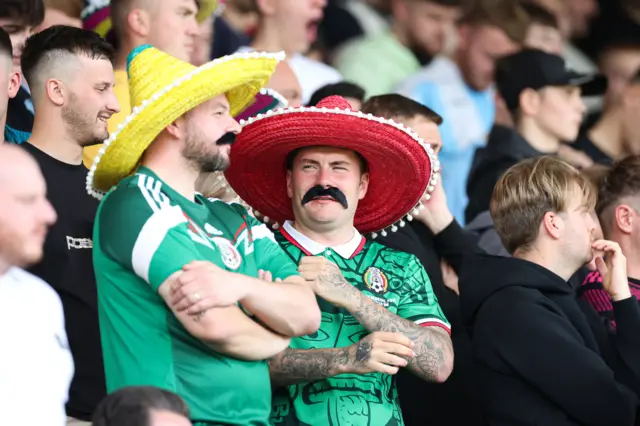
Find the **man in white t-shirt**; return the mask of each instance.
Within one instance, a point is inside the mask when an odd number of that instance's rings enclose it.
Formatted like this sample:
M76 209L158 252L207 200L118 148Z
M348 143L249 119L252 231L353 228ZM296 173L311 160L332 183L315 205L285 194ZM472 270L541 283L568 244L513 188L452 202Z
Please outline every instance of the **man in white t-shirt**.
M0 147L0 336L2 343L0 358L0 425L41 426L62 426L66 424L65 405L74 368L65 333L63 311L59 297L47 283L21 269L38 262L42 257L44 240L49 226L56 222L56 214L46 197L46 184L37 164L27 152L16 146L4 144Z

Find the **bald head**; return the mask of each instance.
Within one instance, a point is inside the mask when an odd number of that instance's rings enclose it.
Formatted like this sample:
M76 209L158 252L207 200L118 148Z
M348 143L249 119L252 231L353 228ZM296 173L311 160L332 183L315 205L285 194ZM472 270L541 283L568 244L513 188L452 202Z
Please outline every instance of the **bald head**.
M46 183L36 161L23 149L13 145L0 144L0 204L2 208L0 212L0 266L5 268L9 266L27 267L42 260L43 246L48 227L56 221L56 214L46 197Z
M129 14L136 9L140 9L153 14L161 4L163 0L111 0L109 5L113 31L115 32L117 38L120 40L126 37L127 32L128 20Z
M281 61L277 66L274 73L265 87L275 90L286 98L290 106L301 106L302 102L302 89L298 79L288 61Z
M20 181L28 183L39 180L44 181L37 162L23 149L16 145L4 143L0 144L0 192L4 192L7 185L11 186L15 183Z
M111 0L110 7L112 22L112 27L123 51L121 53L127 54L136 47L143 44L149 44L181 60L189 62L194 51L200 28L197 19L199 1L193 0Z

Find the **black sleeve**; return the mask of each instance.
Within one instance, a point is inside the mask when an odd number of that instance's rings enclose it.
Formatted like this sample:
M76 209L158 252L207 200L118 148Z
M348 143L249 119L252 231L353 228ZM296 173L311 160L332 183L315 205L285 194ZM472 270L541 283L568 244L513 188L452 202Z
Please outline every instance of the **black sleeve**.
M489 210L491 199L495 185L502 176L509 168L517 163L517 160L509 158L502 161L496 161L487 166L470 178L467 186L468 202L465 212L465 217L466 223L470 223L474 219L482 212Z
M604 361L600 355L585 346L580 335L566 318L556 313L542 302L524 302L522 303L501 303L501 314L487 317L491 324L485 323L492 331L491 348L517 374L532 387L557 405L579 424L597 426L633 426L638 402L634 393L629 389L615 380L614 372Z
M637 395L640 395L640 310L637 299L633 297L612 303L617 328L615 334L612 333L614 344L623 365L623 372L620 372L625 376L625 382L633 387Z
M463 258L475 254L485 254L483 250L477 245L477 239L473 234L462 229L458 222L454 219L452 223L434 237L434 242L436 250L440 256L446 260L453 268L457 274L459 274Z
M470 255L477 254L487 254L477 246L477 237L472 233L463 230L455 219L449 225L438 234L434 235L426 225L417 221L411 224L422 244L428 244L429 239L432 239L435 251L439 257L445 259L453 268L457 274L459 274L463 258Z

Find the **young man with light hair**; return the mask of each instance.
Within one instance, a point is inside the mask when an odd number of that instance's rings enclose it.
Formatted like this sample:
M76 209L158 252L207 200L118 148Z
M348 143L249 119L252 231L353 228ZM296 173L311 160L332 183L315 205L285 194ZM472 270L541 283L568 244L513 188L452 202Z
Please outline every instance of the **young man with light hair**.
M463 317L472 337L475 391L487 423L494 424L614 425L629 426L635 424L640 386L640 345L636 336L640 325L640 310L636 298L631 295L627 278L626 259L618 243L597 239L598 224L594 214L596 191L588 177L573 167L553 157L546 156L523 161L509 169L497 183L491 201L491 213L498 233L505 247L513 257L481 255L468 258L460 275L460 294ZM611 298L618 329L616 334L605 327L595 311L576 297L575 290L567 281L583 266L595 258L597 268L603 278L603 287Z

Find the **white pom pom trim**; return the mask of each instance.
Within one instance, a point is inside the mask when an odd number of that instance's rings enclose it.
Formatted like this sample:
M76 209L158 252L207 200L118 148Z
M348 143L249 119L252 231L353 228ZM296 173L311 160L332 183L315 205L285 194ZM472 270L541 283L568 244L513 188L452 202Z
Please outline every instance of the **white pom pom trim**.
M111 0L90 0L90 3L82 10L81 15L81 20L85 20L86 18L99 10L109 6Z

